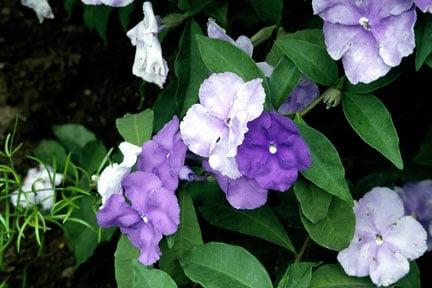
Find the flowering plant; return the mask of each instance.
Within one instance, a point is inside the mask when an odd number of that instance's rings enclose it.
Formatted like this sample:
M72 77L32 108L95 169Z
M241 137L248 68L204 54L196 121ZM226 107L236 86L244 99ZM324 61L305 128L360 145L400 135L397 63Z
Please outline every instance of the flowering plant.
M432 249L432 209L431 136L427 138L417 155L403 150L390 110L378 97L411 65L418 70L432 68L432 1L394 0L314 0L310 1L252 0L234 4L229 1L193 1L81 0L84 11L118 10L125 30L124 39L135 51L135 55L123 55L131 61L130 73L143 81L144 90L155 93L145 101L149 108L116 119L116 127L120 135L117 159L106 154L99 168L91 171L92 221L106 234L94 240L82 259L90 257L100 240L116 242L115 274L118 287L279 287L420 287L419 269L415 261ZM38 206L49 210L55 200L55 188L65 179L48 166L28 171L27 179L9 197L16 209ZM335 136L341 125L350 127L352 141L367 151L378 164L362 166L359 158L347 159L349 145ZM21 1L35 11L40 21L55 16L47 1ZM86 24L107 40L106 27L109 17L86 17ZM309 21L292 24L293 10L307 7ZM320 108L324 102L326 110L316 118L307 118ZM234 25L247 21L244 31ZM168 41L174 41L175 49L169 49ZM73 234L69 241L77 244ZM78 159L86 161L83 153Z

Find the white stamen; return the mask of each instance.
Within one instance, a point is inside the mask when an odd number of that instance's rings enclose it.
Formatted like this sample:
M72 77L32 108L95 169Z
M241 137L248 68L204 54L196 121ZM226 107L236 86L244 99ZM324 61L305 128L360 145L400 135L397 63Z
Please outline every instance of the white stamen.
M379 246L383 244L383 237L381 235L377 234L376 237L376 239L375 240L377 245Z
M361 17L359 20L359 24L362 26L363 26L364 29L369 30L370 30L371 26L370 27L369 19L365 17Z
M276 144L272 143L270 144L268 149L271 154L273 154L277 153L277 149L278 151Z

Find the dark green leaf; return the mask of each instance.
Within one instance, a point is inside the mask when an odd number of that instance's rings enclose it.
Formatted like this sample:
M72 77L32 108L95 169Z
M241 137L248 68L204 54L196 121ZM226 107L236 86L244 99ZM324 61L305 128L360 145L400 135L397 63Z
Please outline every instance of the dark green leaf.
M187 252L194 247L203 244L200 227L197 218L194 206L189 191L181 190L179 195L180 211L180 223L177 231L174 237L172 249L163 249L163 253L159 262L160 268L172 276L179 285L187 283L188 279L186 278L178 260Z
M328 86L334 85L338 79L338 69L336 64L327 53L324 42L322 32L321 30L313 29L308 29L284 36L278 39L275 43L288 58L290 58L301 72L316 83Z
M328 249L339 251L347 247L353 238L355 227L355 218L353 210L346 202L342 201L335 197L333 197L327 215L321 220L315 223L310 222L305 216L301 215L301 219L305 228L308 232L311 238L318 244Z
M217 227L260 238L285 248L295 253L295 249L281 223L271 209L265 206L252 210L237 210L228 205L225 201L222 200L218 201L206 201L200 209L200 211L207 222Z
M181 258L180 262L186 274L193 282L198 283L205 288L225 288L229 287L244 288L271 288L272 284L269 275L263 266L255 257L242 247L230 245L222 243L209 243L194 248Z
M132 114L126 113L123 117L116 120L116 125L117 129L124 140L130 143L140 146L146 141L150 139L152 134L153 128L153 124L154 114L152 110L148 109L136 114Z
M208 8L204 11L208 16L216 19L218 23L224 27L226 26L228 22L227 18L228 10L228 1L226 1L222 3L218 1L207 7Z
M432 17L428 14L423 16L418 20L416 28L416 49L415 67L418 72L428 57L432 52Z
M362 95L351 93L345 93L342 98L343 110L346 118L351 126L362 139L369 145L377 150L397 167L401 170L403 167L403 163L399 147L399 139L390 114L382 102L378 98L373 95Z
M413 161L419 164L426 165L432 165L432 132L431 130L423 141L421 145L420 152L414 157Z
M295 194L297 198L300 203L302 213L307 219L313 223L316 223L327 215L329 207L331 202L332 196L328 193L307 180L298 179L294 187Z
M282 15L283 4L283 0L251 0L251 3L255 9L257 13L262 19L263 21L272 23L277 24L280 22Z
M282 57L278 64L274 70L270 78L269 84L272 95L272 102L277 111L279 107L287 98L293 90L298 84L300 80L300 73L292 61L286 57Z
M78 124L68 124L62 125L53 126L53 132L59 140L69 151L74 152L80 153L81 151L88 143L96 140L95 134L83 126Z
M348 276L339 265L329 264L322 266L315 271L312 275L312 279L310 288L365 288L371 288L375 287L368 278L364 278L352 277Z
M171 120L174 115L176 114L177 108L175 99L175 95L177 90L178 84L178 80L174 80L169 82L169 83L161 92L158 96L153 106L154 114L154 131L158 131L163 128L166 123Z
M352 93L365 94L369 94L377 90L390 84L396 80L402 73L404 69L403 70L403 66L399 66L395 68L394 68L386 75L368 84L361 83L354 85L348 81L345 81L345 88L348 92Z
M102 163L108 152L104 145L101 141L92 141L87 144L82 151L80 159L80 163L81 167L85 169L88 174L91 175L95 173L98 169Z
M175 282L171 279L169 275L164 272L160 270L145 266L136 261L133 261L134 273L134 277L133 288L176 288L177 286Z
M312 166L307 170L302 173L305 177L319 187L347 202L348 204L352 205L352 197L345 179L345 171L336 149L330 141L321 133L308 125L300 118L296 118L296 122L299 128L301 133L308 145L312 156Z
M122 235L119 240L117 244L117 248L114 255L115 264L115 275L117 286L119 288L128 288L133 287L134 281L134 262L137 258L139 254L138 249L133 246L125 235Z
M90 228L80 223L69 221L64 224L65 237L69 246L73 250L77 265L84 263L93 253L99 243L97 230L99 229L96 220L96 216L95 209L92 203L92 198L88 196L84 196L77 201L79 209L75 209L71 216L72 217L83 221L90 225L93 229ZM115 230L116 229L102 229L101 241L106 241L110 240Z
M64 5L65 9L69 18L70 16L71 18L73 10L76 4L77 4L77 0L65 0Z
M109 18L111 13L113 9L110 7L103 5L84 5L84 22L87 27L91 30L96 30L98 34L102 39L106 41L106 34Z
M186 25L180 41L180 49L175 61L175 73L179 79L178 86L176 93L176 100L180 117L183 117L189 108L198 101L198 91L201 84L208 76L207 68L199 55L198 45L195 38L195 35L202 35L201 27L192 19Z
M307 262L297 262L299 263L294 263L288 266L288 268L285 274L282 278L278 285L278 288L308 288L310 284L312 277L312 269L320 264L319 263Z
M127 31L129 27L130 17L133 12L135 8L135 4L134 2L124 7L119 7L118 10L118 14L120 22L124 30Z
M33 152L36 158L40 159L43 162L53 167L56 166L58 170L63 170L65 166L67 157L66 152L64 148L61 144L56 141L52 140L42 140L38 145Z

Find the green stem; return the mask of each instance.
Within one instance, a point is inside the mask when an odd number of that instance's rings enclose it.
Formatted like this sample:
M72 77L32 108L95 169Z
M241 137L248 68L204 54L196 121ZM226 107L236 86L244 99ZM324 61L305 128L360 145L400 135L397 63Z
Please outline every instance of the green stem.
M310 240L309 236L307 236L299 252L295 257L295 258L294 262L297 263L300 261L308 245Z

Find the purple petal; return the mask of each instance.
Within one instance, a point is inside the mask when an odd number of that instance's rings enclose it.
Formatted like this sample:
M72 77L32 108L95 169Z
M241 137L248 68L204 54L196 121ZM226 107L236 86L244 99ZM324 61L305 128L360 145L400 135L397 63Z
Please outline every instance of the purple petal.
M228 129L222 120L210 113L212 112L200 104L194 104L188 111L180 125L181 136L185 144L188 146L189 150L198 155L204 157L208 157L215 147L217 140L221 138Z
M338 23L346 25L357 25L359 20L362 16L361 8L353 3L356 1L336 0L313 0L312 3L314 14L318 14L326 21L333 23Z
M352 26L338 24L334 24L329 22L325 22L323 27L323 31L325 39L325 43L329 54L334 60L339 60L343 56L345 52L349 49L356 43L356 39L357 35L363 33L363 28L359 27L358 25Z
M391 244L392 247L399 253L410 260L416 259L425 253L427 249L427 233L420 223L410 216L404 216L398 221L393 225L382 235L385 242Z
M149 201L150 193L159 189L162 187L162 183L158 177L154 174L145 172L134 172L129 175L124 179L122 183L124 190L125 195L129 200L133 208L145 214L149 207Z
M364 277L369 275L369 268L374 256L376 255L376 245L372 242L365 241L365 239L355 237L349 247L339 252L337 256L337 259L345 271L349 276Z
M315 98L319 96L320 92L318 87L315 83L304 76L302 76L299 85L297 85L284 103L279 107L278 112L282 114L292 114L302 110L308 106Z
M107 201L103 207L98 211L97 215L97 219L98 225L105 228L114 226L127 227L131 226L141 221L141 219L137 213L127 204L123 196L124 195L113 194Z
M256 174L254 178L260 186L266 189L270 189L283 192L286 191L294 184L297 179L298 173L298 168L294 167L288 169L281 166L278 158L275 156L267 158L267 161L266 165L267 169L266 173L262 173Z
M425 13L427 12L432 13L432 0L416 0L414 1L417 6L421 11Z
M209 18L207 24L207 34L210 38L223 40L224 41L232 43L234 46L235 44L235 43L233 39L227 35L225 29L219 26L213 18Z
M270 78L273 72L274 69L275 68L266 62L259 62L257 63L256 63L259 68L267 78Z
M227 176L232 179L237 179L242 175L238 169L237 163L235 157L228 157L230 147L228 143L228 138L224 137L216 144L215 148L210 155L209 160L209 164L214 170L219 171L222 175Z
M370 18L381 19L388 18L386 17L399 15L413 7L413 0L381 0L377 1L375 0L373 1L364 1L365 3L364 7L365 11Z
M150 220L153 226L164 235L169 235L175 233L179 224L180 210L178 202L176 196L171 192L166 189L162 188L152 192L149 198L148 209L145 213Z
M238 38L235 42L235 46L244 51L247 55L251 57L253 53L254 48L252 43L251 39L243 35L242 35L238 37Z
M401 62L402 58L412 54L415 46L414 25L416 21L416 13L414 8L397 16L385 18L377 25L373 27L371 31L379 44L379 53L386 64L393 67L399 65Z
M382 246L377 252L376 259L372 263L370 267L370 275L372 282L378 286L387 286L396 282L403 277L409 272L409 263L406 258L398 253L396 253L386 246Z
M351 83L356 84L360 82L365 83L369 83L374 81L388 73L390 71L391 67L385 64L378 52L379 48L378 44L372 35L369 32L363 31L356 36L352 46L345 53L342 58L345 71L347 76Z
M179 128L179 121L178 116L174 115L172 120L165 124L163 128L154 136L152 140L159 144L161 147L167 150L170 150L174 145L175 136L178 132Z
M231 72L225 72L223 73L215 73L213 74L201 84L199 91L199 97L201 105L208 109L212 115L214 115L223 120L230 116L231 107L239 89L244 85L244 81L240 77L235 74Z

